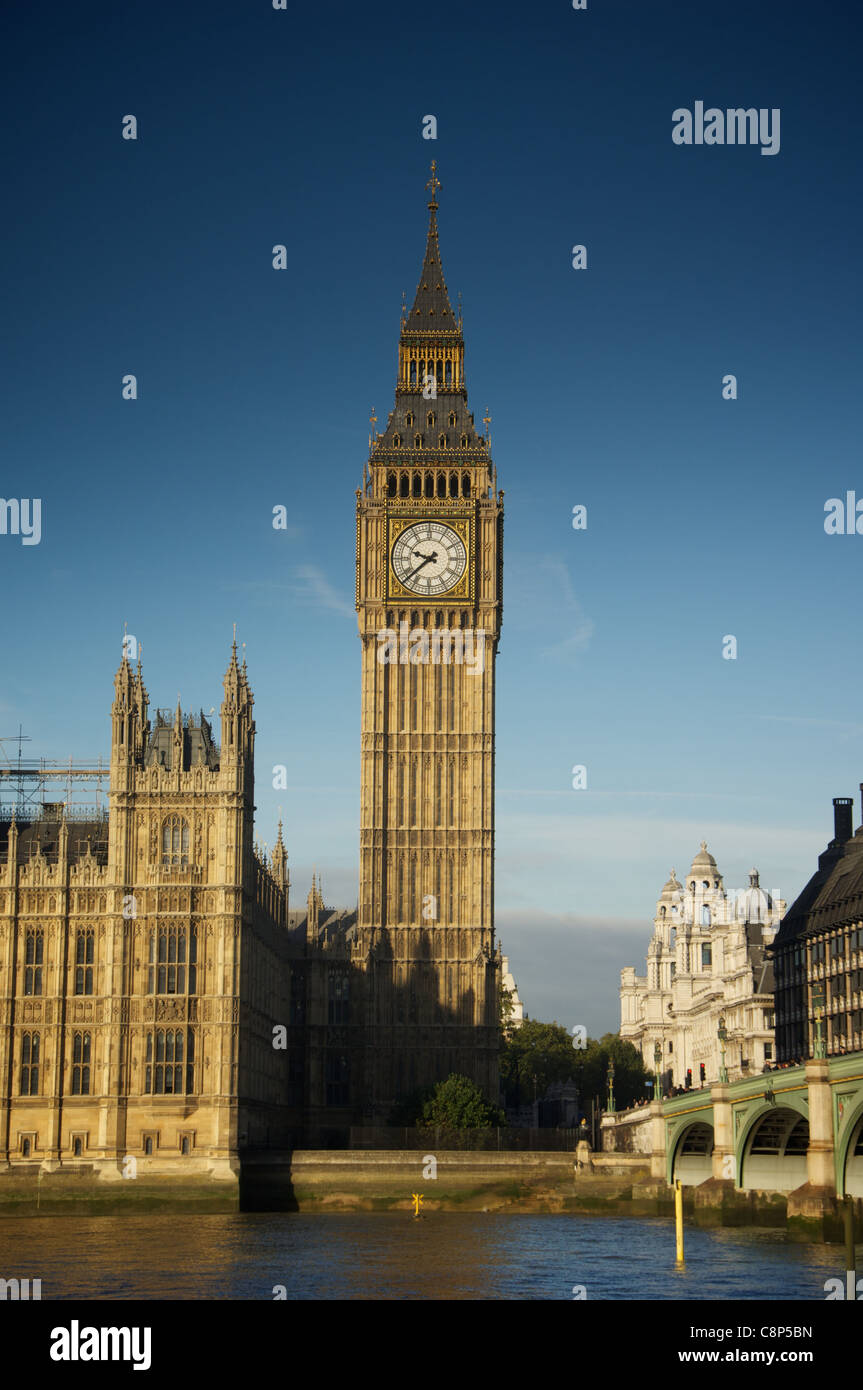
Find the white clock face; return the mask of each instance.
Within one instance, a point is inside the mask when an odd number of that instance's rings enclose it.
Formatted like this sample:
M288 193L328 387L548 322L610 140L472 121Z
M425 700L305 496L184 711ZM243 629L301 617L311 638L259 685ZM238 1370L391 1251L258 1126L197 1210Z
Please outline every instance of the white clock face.
M456 585L464 574L467 563L466 548L460 535L448 525L434 520L421 520L402 531L394 542L392 553L392 568L396 577L404 587L421 596L432 597L446 593Z

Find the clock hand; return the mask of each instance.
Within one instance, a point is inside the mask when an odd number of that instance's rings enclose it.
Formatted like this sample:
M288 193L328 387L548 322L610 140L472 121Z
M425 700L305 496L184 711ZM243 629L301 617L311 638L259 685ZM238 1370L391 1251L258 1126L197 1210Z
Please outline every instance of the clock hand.
M431 556L426 556L421 552L417 550L413 552L414 556L418 555L422 558L432 560L437 560L437 552L433 552Z
M423 567L437 558L436 554L435 554L424 559L419 566L418 566L406 576L406 580L413 578Z

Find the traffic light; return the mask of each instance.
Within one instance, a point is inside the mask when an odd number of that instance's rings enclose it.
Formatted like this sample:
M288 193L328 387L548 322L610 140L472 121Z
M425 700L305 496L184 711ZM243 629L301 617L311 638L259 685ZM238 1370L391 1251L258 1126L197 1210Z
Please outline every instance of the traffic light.
M692 1083L692 1070L687 1068L685 1085L686 1089L691 1089Z
M700 1065L700 1081L702 1085L705 1083L706 1077L706 1068L703 1062Z

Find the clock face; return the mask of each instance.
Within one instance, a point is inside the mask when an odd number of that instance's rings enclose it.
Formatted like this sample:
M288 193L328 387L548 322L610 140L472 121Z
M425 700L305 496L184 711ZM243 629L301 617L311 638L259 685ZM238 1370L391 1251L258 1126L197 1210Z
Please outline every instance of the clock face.
M451 527L442 522L434 520L420 520L400 532L392 548L392 567L394 575L405 588L423 597L443 595L456 586L464 574L467 563L467 551L461 536Z

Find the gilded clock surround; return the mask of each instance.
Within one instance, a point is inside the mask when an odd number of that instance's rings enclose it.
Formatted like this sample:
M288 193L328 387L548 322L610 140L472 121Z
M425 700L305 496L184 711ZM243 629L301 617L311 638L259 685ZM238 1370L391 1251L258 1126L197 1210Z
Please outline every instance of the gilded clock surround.
M437 510L430 510L427 505L405 511L388 508L386 548L387 558L387 602L401 600L413 604L434 605L458 603L473 604L475 593L475 517L473 512ZM459 536L465 548L467 558L464 572L454 585L440 594L424 595L403 584L394 571L392 556L395 542L404 531L426 520L448 526Z

